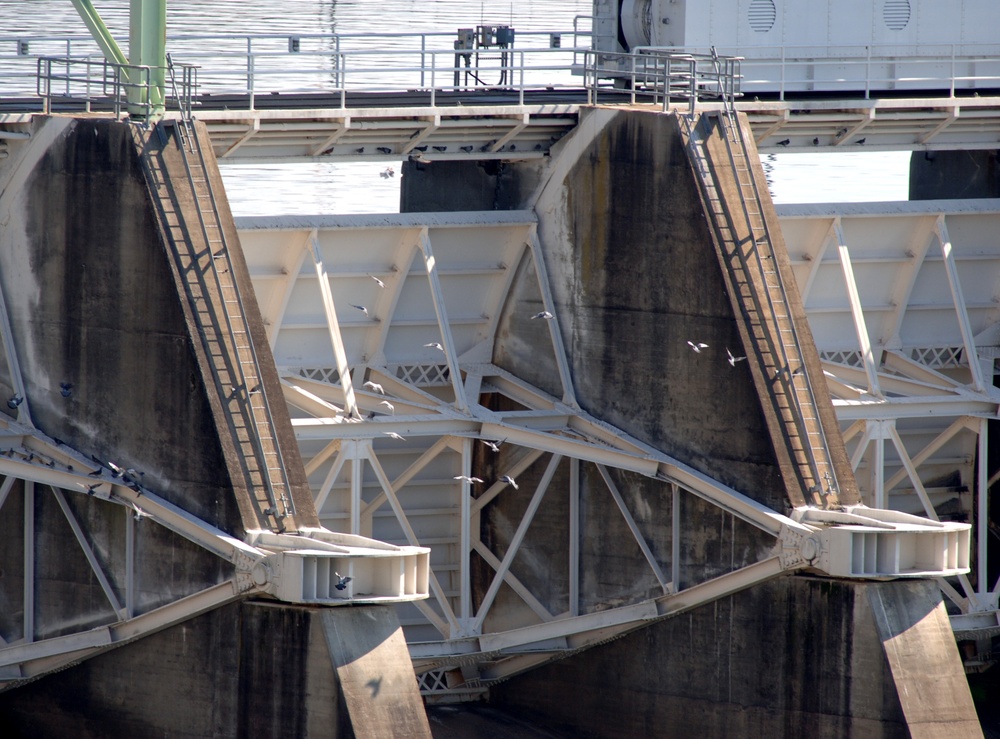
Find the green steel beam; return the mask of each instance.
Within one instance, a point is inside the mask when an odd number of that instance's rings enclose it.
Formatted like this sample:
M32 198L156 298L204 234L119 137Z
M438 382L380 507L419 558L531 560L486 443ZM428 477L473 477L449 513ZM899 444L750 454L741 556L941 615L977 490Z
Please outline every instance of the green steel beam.
M158 116L164 113L166 65L166 0L130 0L130 12L129 57L125 56L90 0L71 0L108 62L125 66L125 72L129 86L127 92L130 113L134 115L144 115L148 109L152 116ZM148 87L145 73L136 68L149 68Z
M150 71L149 101L153 110L153 115L161 115L164 111L166 68L166 0L131 0L130 11L130 62L133 66L148 67Z
M74 6L86 25L108 61L115 64L127 65L129 62L101 18L90 0L71 0Z

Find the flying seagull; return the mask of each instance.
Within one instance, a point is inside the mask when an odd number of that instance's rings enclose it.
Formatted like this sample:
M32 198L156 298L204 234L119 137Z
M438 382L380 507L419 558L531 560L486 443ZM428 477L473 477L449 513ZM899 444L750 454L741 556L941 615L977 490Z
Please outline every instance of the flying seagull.
M368 381L364 383L364 387L368 388L375 392L379 394L385 394L384 387L380 384L372 381Z
M499 447L507 438L493 442L495 441L484 439L480 439L484 444L488 446L491 450L495 452L499 452Z
M394 414L394 406L389 401L385 400L384 400L380 402L380 405L384 405L390 412Z
M385 288L385 283L380 279L374 275L373 275L369 273L369 276L377 283L380 288Z
M443 352L445 351L444 347L440 343L436 342L430 342L423 345L426 347L434 348Z
M62 397L66 398L71 396L74 385L72 383L64 382L60 382L60 389Z
M531 316L531 319L544 319L548 320L554 318L554 316L551 312L547 311L541 311Z
M388 431L390 432L383 432L384 434L393 439L401 441L405 441L405 438L398 434L399 433Z
M337 579L335 586L336 589L342 591L346 589L348 583L354 579L351 577L344 577L339 575L339 573L335 572L335 575Z
M734 356L731 351L727 348L728 361L731 366L735 367L737 363L746 359L746 356Z
M8 399L7 404L10 409L15 409L22 403L24 399L22 396L15 394Z
M484 482L481 478L463 475L456 475L453 479L459 480L470 483L482 483Z
M361 305L349 304L354 308L362 312L367 318L369 315L368 310L365 306Z
M502 482L514 488L515 490L519 488L515 481L510 475L504 475L499 478L500 482Z
M707 348L710 346L704 343L695 343L689 340L687 343L692 349L696 353L701 353L702 349Z
M150 514L142 510L139 506L134 503L130 502L130 503L134 510L134 516L135 520L139 521L144 517L150 517Z

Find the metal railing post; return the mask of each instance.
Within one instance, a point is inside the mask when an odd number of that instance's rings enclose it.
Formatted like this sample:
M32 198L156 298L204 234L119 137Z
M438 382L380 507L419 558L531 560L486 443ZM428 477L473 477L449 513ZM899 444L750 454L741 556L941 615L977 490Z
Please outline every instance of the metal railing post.
M247 63L246 74L249 103L249 110L255 110L255 101L254 90L255 86L254 79L254 60L252 52L252 38L246 37L247 49L246 53L247 57Z

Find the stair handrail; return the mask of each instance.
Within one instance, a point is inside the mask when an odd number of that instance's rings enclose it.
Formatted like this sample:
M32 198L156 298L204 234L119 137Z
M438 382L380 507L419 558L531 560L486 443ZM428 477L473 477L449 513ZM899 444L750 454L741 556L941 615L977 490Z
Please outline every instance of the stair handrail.
M760 220L767 246L772 258L776 285L787 308L789 327L793 335L799 367L805 381L804 386L809 399L816 411L817 426L826 456L826 462L831 478L827 480L829 487L825 492L829 495L838 491L836 473L829 451L829 443L823 423L819 415L817 400L801 348L802 342L792 314L787 291L774 255L772 235L763 211L761 196L756 177L750 167L750 154L734 105L725 106L725 115L719 116L730 164L735 169L737 163L733 143L737 144L749 175L749 182L760 212ZM781 382L787 391L791 390L790 397L794 398L797 425L801 425L802 407L797 393L792 386L792 370L788 361L788 353L783 342L778 341L786 370L774 379ZM756 236L745 200L741 194L740 202L750 235L754 242L752 251L760 274L764 275L764 265L758 246L761 242ZM812 445L804 443L820 494L824 495L823 480L820 476ZM775 313L774 304L765 279L765 293L771 315ZM804 435L803 440L807 441L808 437Z
M263 468L268 500L273 510L273 516L280 521L290 515L295 516L295 509L284 459L277 436L269 400L263 386L260 369L260 361L247 325L246 339L251 359L256 373L266 422L272 430L275 453L278 461L278 466L287 497L281 501L285 512L279 515L273 481L260 438L260 423L247 386L246 377L236 349L236 362L256 432L253 442ZM196 134L191 140L193 153L197 154L201 168L205 175L205 183L214 216L218 224L223 256L232 279L232 285L241 316L246 316L245 303L238 285L231 258L214 190L209 179L203 151ZM190 184L197 200L197 188L185 149L181 145L182 158ZM223 302L223 311L229 336L235 348L235 333L229 311ZM211 250L205 217L199 207L198 215L207 249ZM217 285L221 285L216 258L213 253L211 262Z

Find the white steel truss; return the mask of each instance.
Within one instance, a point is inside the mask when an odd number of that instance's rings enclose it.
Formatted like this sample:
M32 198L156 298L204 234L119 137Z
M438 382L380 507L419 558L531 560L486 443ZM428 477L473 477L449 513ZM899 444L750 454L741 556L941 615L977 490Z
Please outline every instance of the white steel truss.
M241 218L237 223L322 523L332 530L431 549L430 600L400 612L423 691L439 698L472 696L492 682L778 575L806 567L854 577L955 573L967 571L968 526L867 509L840 513L837 521L802 510L792 517L770 509L589 415L578 407L532 212L502 212L325 217ZM624 598L608 589L600 603L583 600L583 541L578 519L582 472L602 481L632 540L624 543L646 567L652 592ZM680 548L689 506L704 500L737 526L749 525L770 541L759 559L706 575L681 565ZM568 498L568 539L565 543L565 598L554 596L517 566L538 511L553 497ZM497 336L515 323L550 341L537 358L543 390L494 363ZM481 523L494 504L512 493L522 475L532 480L525 507L501 544L483 539ZM658 481L672 514L661 518L630 509L615 477L631 473ZM898 536L904 531L920 532L922 554L890 560L874 556L878 536ZM671 543L666 551L649 541L651 527L668 523ZM320 276L301 265L307 249L327 268ZM496 472L487 480L476 478L476 455ZM486 574L482 592L473 592L473 561ZM329 320L325 295L331 295L337 319ZM341 378L349 375L358 413ZM343 371L339 352L345 352L350 373Z
M1000 354L1000 245L997 240L1000 212L994 200L778 206L784 235L860 488L870 505L910 512L930 519L975 522L973 573L940 584L951 603L954 629L974 639L977 629L996 629L1000 575L991 564L991 524L988 499L1000 473L988 450L989 422L997 420L1000 396L995 384L995 361Z

